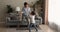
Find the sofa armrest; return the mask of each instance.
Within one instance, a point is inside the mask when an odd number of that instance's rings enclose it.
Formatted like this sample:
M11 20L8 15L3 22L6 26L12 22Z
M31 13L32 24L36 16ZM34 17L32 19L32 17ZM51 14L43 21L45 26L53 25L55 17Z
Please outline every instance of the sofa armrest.
M35 18L35 20L39 20L41 23L42 25L42 17L39 17L39 16Z

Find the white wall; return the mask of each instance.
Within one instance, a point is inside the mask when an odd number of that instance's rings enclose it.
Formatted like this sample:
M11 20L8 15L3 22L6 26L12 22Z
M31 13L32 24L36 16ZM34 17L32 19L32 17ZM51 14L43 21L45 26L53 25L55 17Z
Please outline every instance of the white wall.
M60 25L60 0L49 0L48 7L48 18L49 22L53 22L57 24L58 25Z
M35 3L35 2L39 0L0 0L0 22L5 22L6 18L5 17L7 10L6 4L7 6L8 4L12 6L12 7L14 10L16 6L19 6L21 9L23 6L24 2L28 2L29 4L33 4L31 2Z

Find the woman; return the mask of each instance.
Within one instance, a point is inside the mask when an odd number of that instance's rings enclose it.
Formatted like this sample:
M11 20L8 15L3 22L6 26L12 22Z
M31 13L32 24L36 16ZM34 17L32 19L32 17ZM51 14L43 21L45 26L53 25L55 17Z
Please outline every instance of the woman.
M25 18L28 22L29 15L31 11L29 6L27 2L24 2L24 7L22 9L23 14L22 15L22 20Z

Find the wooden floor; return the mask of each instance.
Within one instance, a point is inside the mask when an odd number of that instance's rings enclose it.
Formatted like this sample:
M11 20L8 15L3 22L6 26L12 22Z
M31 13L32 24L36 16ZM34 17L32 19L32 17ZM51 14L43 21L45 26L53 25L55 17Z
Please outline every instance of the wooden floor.
M29 32L29 30L18 30L15 28L4 28L0 27L0 32ZM55 32L57 31L53 30L46 25L40 25L40 27L41 29L37 31L42 32ZM34 30L32 30L32 32L36 31Z

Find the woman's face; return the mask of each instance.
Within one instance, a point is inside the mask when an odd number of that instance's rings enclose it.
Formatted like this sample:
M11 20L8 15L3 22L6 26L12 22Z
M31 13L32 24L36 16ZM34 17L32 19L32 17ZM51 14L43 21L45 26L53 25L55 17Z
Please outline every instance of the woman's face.
M25 5L25 7L28 7L28 5Z

